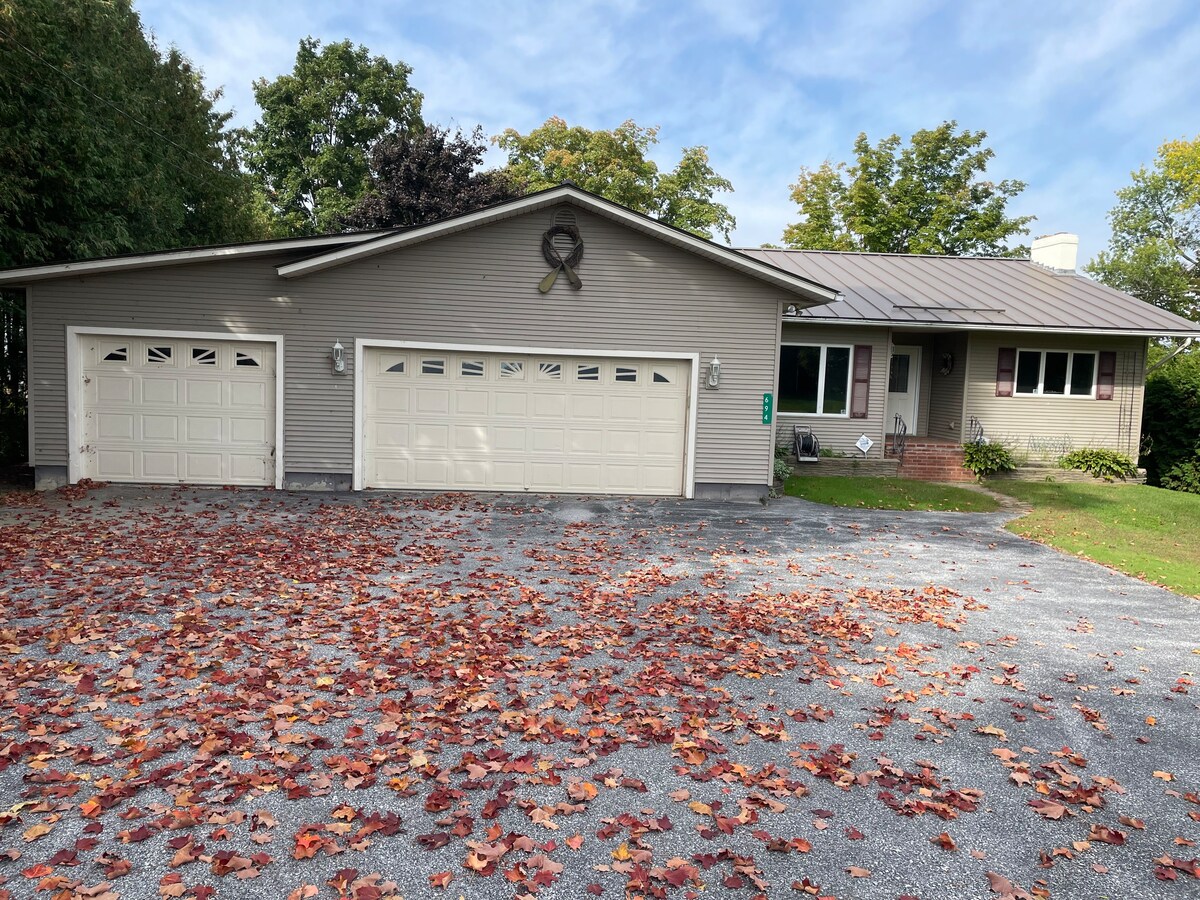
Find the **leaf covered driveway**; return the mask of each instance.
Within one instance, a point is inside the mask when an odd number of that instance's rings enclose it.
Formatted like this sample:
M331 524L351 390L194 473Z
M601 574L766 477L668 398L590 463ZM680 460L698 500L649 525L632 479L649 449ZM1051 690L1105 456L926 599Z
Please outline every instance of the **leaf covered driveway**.
M1192 694L1195 606L1184 600L1002 534L993 516L820 512L794 500L763 509L702 504L481 500L461 496L317 498L269 493L72 489L56 496L7 495L0 544L0 898L323 897L982 897L1189 896L1198 886L1197 708Z

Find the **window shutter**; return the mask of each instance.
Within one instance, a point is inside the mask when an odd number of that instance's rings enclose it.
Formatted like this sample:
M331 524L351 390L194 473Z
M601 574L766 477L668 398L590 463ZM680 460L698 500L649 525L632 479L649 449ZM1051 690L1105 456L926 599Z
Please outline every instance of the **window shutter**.
M1114 396L1116 365L1116 353L1112 351L1099 352L1098 365L1098 376L1096 397L1100 400L1113 400Z
M854 350L850 418L867 418L868 414L872 353L872 345L855 345Z
M1017 349L1001 347L998 351L997 373L995 395L999 397L1013 397Z

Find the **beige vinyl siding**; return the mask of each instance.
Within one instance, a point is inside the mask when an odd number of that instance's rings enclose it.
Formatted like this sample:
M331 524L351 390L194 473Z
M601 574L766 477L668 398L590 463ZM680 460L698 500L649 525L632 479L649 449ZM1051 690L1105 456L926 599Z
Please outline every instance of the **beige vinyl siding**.
M719 390L698 389L695 482L763 485L768 483L772 429L761 423L762 393L774 390L780 304L793 296L597 216L574 210L586 249L579 270L584 289L574 292L562 276L546 296L536 286L548 270L539 249L556 209L547 209L293 280L278 278L274 266L312 254L225 261L49 281L37 285L32 351L36 413L35 463L66 466L65 326L283 334L285 434L284 465L287 472L351 473L355 338L520 347L613 350L651 357L660 352L700 353L702 369L716 355L724 365ZM335 339L348 348L348 375L331 375L328 354Z
M929 350L929 390L925 434L931 437L952 440L961 440L965 431L965 424L962 420L962 407L967 373L967 335L963 333L934 335ZM954 359L953 368L949 375L940 374L942 356L948 352Z
M1019 458L1035 461L1053 460L1069 449L1108 448L1136 457L1139 445L1145 359L1145 339L1136 337L1105 337L975 332L969 338L966 415L979 417L988 439L1005 442ZM997 355L1001 346L1035 350L1116 351L1116 379L1112 401L1070 397L995 396Z
M777 416L776 441L780 446L791 446L794 428L797 424L810 426L820 441L822 448L857 457L863 456L854 444L864 432L875 442L866 458L881 458L884 450L883 418L885 409L890 348L888 329L879 327L824 326L805 321L798 323L785 322L782 332L782 344L809 344L870 345L872 350L870 390L867 418L857 418L781 413Z

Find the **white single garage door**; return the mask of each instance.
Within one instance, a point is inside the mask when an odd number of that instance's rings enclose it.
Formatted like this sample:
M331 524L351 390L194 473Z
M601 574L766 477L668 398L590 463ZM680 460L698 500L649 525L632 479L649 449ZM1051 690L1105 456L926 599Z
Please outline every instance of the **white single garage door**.
M237 485L273 485L275 481L275 344L243 341L82 335L84 390L83 396L81 469L84 476L105 481Z
M545 355L367 348L364 364L364 483L365 487L665 495L683 495L687 440L687 415L691 366L688 360L623 359Z

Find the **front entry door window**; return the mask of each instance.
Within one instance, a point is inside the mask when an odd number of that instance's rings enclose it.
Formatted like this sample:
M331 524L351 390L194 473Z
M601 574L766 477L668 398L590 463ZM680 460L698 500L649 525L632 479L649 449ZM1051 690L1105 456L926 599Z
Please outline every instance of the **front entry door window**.
M895 415L901 415L910 435L916 432L918 405L920 358L920 348L895 346L890 359L888 386L888 398L886 414L886 426L889 433L895 431Z

